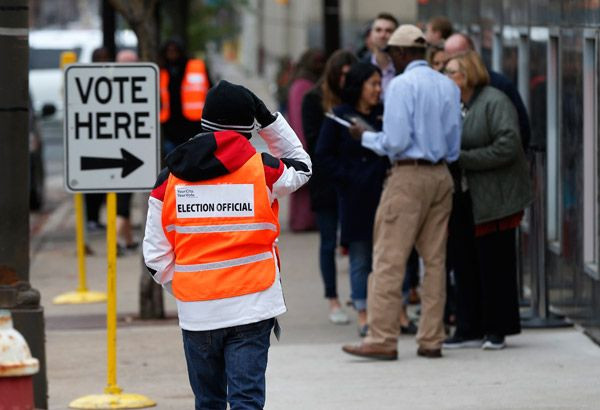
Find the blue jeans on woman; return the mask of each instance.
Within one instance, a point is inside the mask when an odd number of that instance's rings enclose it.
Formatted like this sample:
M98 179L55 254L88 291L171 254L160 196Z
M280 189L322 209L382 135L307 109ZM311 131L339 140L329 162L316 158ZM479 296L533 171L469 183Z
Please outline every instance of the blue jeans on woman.
M337 298L336 270L335 253L337 242L338 214L337 209L316 210L316 215L317 223L320 234L319 261L321 273L325 289L325 297L329 299Z
M207 331L192 331L182 330L184 347L190 383L195 396L195 409L226 409L228 401L231 410L262 409L265 403L265 374L270 343L270 334L276 320L272 318L254 323L226 328Z
M367 280L372 268L372 241L354 241L349 243L350 280L351 286L351 297L355 309L359 311L366 310L367 288Z

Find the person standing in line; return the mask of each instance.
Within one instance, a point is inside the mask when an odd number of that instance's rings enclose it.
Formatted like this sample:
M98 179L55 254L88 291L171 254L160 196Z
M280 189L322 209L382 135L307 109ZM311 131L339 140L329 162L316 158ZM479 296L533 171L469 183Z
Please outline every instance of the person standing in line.
M397 360L397 342L400 330L398 313L402 305L402 284L407 259L414 245L423 259L425 268L421 290L421 314L417 336L417 355L428 358L442 357L441 349L445 336L443 321L446 277L445 263L448 219L451 211L453 182L446 163L456 161L459 155L461 127L460 91L454 83L442 74L430 68L425 60L426 41L423 32L414 25L401 25L390 38L387 49L398 72L403 73L392 80L386 96L382 132L369 132L359 125L353 125L350 129L351 135L368 148L381 155L387 155L392 163L392 168L385 185L376 215L374 234L373 271L369 277L367 313L368 329L367 337L359 345L343 345L343 351L352 355L381 360Z
M518 114L519 128L523 148L527 152L529 146L531 134L530 123L527 110L517 89L511 81L511 80L502 74L487 68L490 79L490 86L500 90L508 97L514 106ZM475 51L475 47L471 38L465 34L461 33L455 33L448 38L444 44L444 49L446 53L446 57L449 59L459 54L471 51Z
M444 49L443 43L440 45L429 45L427 53L427 60L431 67L436 71L443 72L444 67L448 59L447 58Z
M357 312L359 333L362 337L366 336L367 326L367 279L372 267L373 229L376 211L389 163L388 159L364 147L350 136L347 128L330 118L326 118L321 129L316 152L316 160L331 177L338 198L340 215L341 241L349 247L351 296L354 308ZM375 131L381 131L383 108L380 102L381 84L381 72L379 68L369 63L360 62L352 65L347 75L342 94L343 104L333 107L333 114L347 121L361 121Z
M325 298L329 300L329 320L335 324L349 324L349 319L340 302L337 290L337 272L335 256L338 238L338 203L336 193L332 188L333 180L316 158L313 164L313 174L308 185L310 193L311 208L315 213L320 236L319 253L319 265L324 287ZM309 155L314 159L325 112L329 112L335 106L341 103L341 90L344 84L346 75L351 65L357 61L356 55L346 50L336 50L326 62L324 73L316 85L304 97L302 103L302 123Z
M390 82L396 75L396 70L390 57L384 50L392 34L398 26L398 22L396 18L389 13L381 13L376 16L371 25L367 42L370 46L370 51L360 61L368 62L378 67L382 73L382 89L381 100L383 101L385 97L385 92Z
M278 103L278 111L286 117L288 113L288 95L293 73L293 64L291 59L288 55L280 58L278 63L279 67L275 79L276 87L276 91L275 95Z
M271 330L280 335L276 317L286 311L281 282L279 256L276 243L280 230L278 219L278 199L289 194L307 182L311 174L311 161L297 137L281 114L272 114L256 95L242 86L222 81L208 92L202 118L203 132L179 146L166 157L167 168L162 171L150 196L143 250L145 262L155 281L163 285L176 299L190 384L195 394L195 409L226 409L228 402L231 409L262 409L265 403L265 375ZM258 153L249 141L255 128L255 122L261 126L258 132L265 141L271 153Z
M450 37L453 33L453 27L451 21L447 17L443 16L437 16L430 19L427 24L425 33L426 37L426 40L429 45L438 46L443 45L444 41Z
M482 60L476 52L469 51L451 59L446 66L445 72L459 86L465 114L464 119L460 155L458 163L463 175L452 216L453 224L452 235L458 235L454 240L457 316L457 327L454 335L444 341L444 348L481 347L485 350L497 350L505 347L505 336L521 333L517 278L516 229L520 224L524 209L532 202L532 190L527 163L520 139L517 114L510 100L500 91L489 85L489 76Z
M372 42L370 35L372 27L373 21L370 21L364 25L360 33L360 38L361 42L358 48L355 53L358 59L362 61L367 55L370 55L372 47L373 47Z
M303 53L296 65L294 77L290 86L288 100L288 114L289 124L298 136L304 148L307 149L307 145L302 124L302 101L305 95L317 82L323 71L325 63L325 55L320 49L309 49ZM291 195L289 211L289 226L292 231L297 232L314 230L316 226L315 216L311 209L310 200L310 195L308 187L303 187Z
M368 43L371 45L371 52L364 57L361 61L368 62L376 66L381 70L382 76L382 87L381 100L384 101L386 89L397 73L396 69L391 58L385 49L392 34L398 26L398 21L392 14L383 12L377 15L371 26ZM415 334L417 330L413 322L409 320L406 311L406 307L409 302L414 303L419 303L419 298L417 289L419 284L419 256L415 250L412 250L406 269L406 273L403 285L404 299L404 303L400 312L401 322L401 330L403 334Z
M160 120L163 132L162 141L162 152L163 158L176 147L201 131L201 126L200 122L207 92L211 86L208 70L204 60L193 58L188 58L181 42L175 39L170 39L162 45L159 55L160 65Z

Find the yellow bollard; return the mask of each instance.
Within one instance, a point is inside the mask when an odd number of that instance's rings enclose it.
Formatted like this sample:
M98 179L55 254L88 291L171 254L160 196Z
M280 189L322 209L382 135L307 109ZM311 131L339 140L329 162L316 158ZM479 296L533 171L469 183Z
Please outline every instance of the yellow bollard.
M108 294L107 307L107 384L103 394L85 396L71 402L68 407L79 409L127 409L153 407L157 403L142 395L122 393L122 389L117 384L116 357L116 252L116 193L108 193L106 202L107 222L107 290Z
M76 213L76 240L78 263L78 272L79 282L77 290L73 292L69 292L56 296L53 300L53 304L72 304L95 303L106 301L106 294L102 292L88 291L86 283L85 252L84 230L83 221L83 200L81 192L74 195L74 205ZM66 51L61 53L60 60L60 66L63 70L66 65L77 62L77 56L75 52L71 51Z
M53 304L74 304L93 303L104 302L107 298L105 292L90 291L87 289L86 278L85 253L85 246L83 220L83 198L81 192L74 194L74 202L76 217L76 242L78 262L79 282L77 290L73 292L69 292L59 295L53 299Z

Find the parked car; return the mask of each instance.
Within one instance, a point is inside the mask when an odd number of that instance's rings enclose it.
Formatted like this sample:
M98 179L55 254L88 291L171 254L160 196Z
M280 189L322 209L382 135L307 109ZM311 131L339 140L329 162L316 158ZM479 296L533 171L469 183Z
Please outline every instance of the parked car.
M90 63L93 51L102 45L103 39L101 30L52 30L32 30L29 34L29 76L30 98L30 129L29 133L30 169L30 209L37 210L42 207L44 200L44 183L43 136L54 138L62 133L62 124L64 112L63 91L63 73L60 66L61 54L66 51L71 51L76 54L78 63ZM115 35L115 40L118 48L135 48L138 40L132 30L120 30Z
M35 113L41 117L43 106L54 105L55 109L55 114L49 118L56 121L62 121L63 115L63 75L60 66L61 54L66 51L73 51L77 56L77 61L81 63L90 63L93 50L101 46L103 41L102 30L32 30L29 34L29 82ZM137 36L130 30L120 30L115 35L116 48L135 48L137 44Z

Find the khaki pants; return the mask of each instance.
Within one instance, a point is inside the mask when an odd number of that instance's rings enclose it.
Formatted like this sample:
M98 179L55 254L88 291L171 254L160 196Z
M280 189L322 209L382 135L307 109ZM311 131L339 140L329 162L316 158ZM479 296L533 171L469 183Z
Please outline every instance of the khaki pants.
M407 260L414 245L424 261L425 272L421 288L421 315L417 337L417 342L422 348L433 349L441 348L445 335L443 324L443 315L446 292L446 277L445 264L448 221L452 204L453 181L445 164L435 165L394 165L386 183L376 215L374 233L373 270L368 281L368 302L367 309L369 330L365 342L395 349L400 330L399 316L402 306L402 286Z

